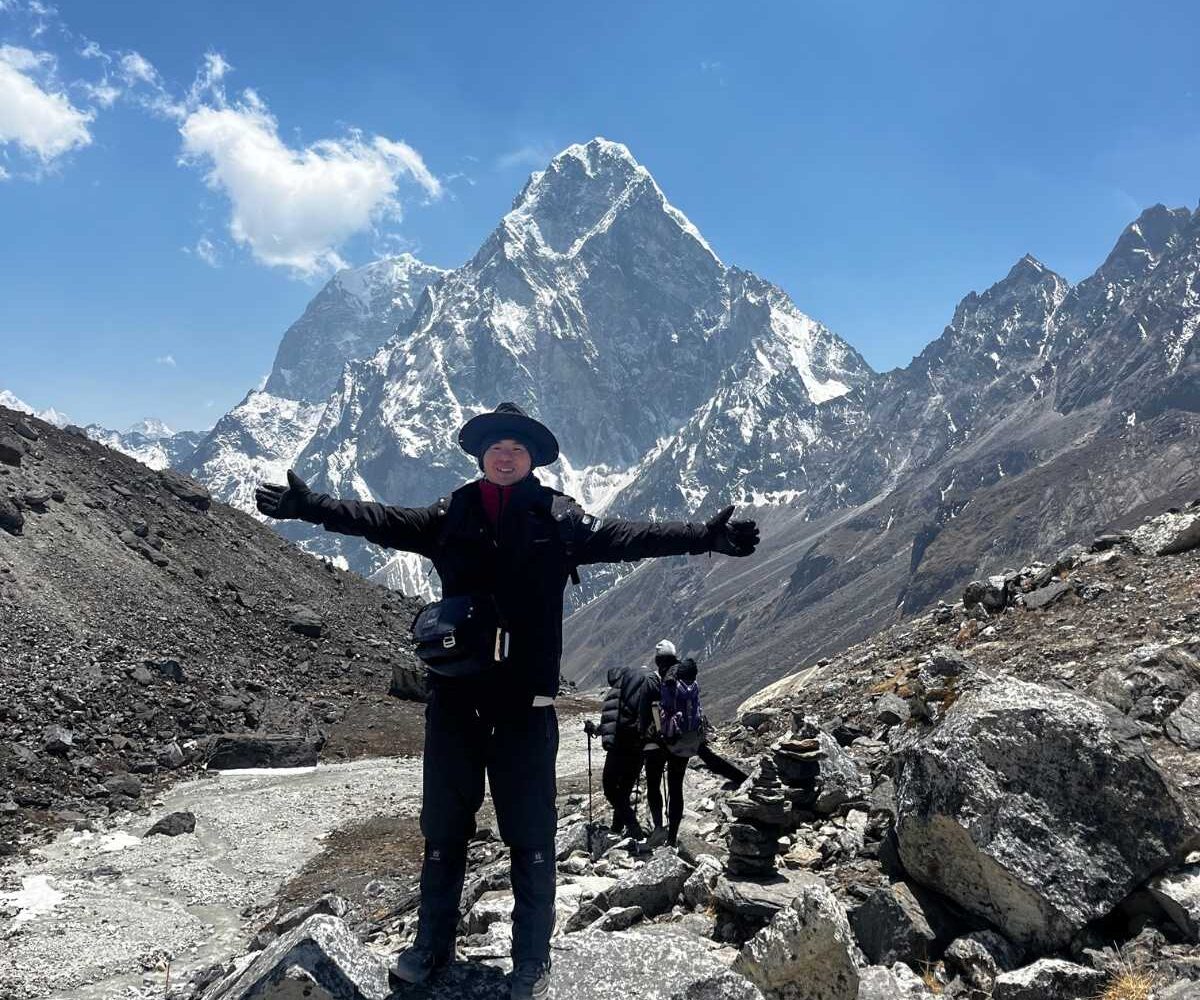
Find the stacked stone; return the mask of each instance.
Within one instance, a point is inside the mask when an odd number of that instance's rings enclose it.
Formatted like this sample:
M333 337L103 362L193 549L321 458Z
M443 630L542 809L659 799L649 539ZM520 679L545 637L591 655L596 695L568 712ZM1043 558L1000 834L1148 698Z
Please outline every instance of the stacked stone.
M821 760L826 756L818 737L819 730L815 723L796 712L793 717L793 734L776 745L774 756L777 772L782 780L795 820L809 819L803 814L813 812L821 790Z
M730 875L741 877L771 875L775 873L775 856L780 848L779 840L790 824L790 809L786 791L780 781L774 758L770 755L763 755L748 791L731 799L728 804L735 821L730 827L727 869Z

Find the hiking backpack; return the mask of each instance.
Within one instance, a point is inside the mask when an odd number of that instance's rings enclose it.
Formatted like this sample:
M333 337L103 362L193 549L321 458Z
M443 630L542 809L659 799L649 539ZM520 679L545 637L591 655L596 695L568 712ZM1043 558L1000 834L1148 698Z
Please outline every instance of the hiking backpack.
M669 677L662 682L660 691L661 723L661 737L667 749L676 756L689 757L698 752L702 739L703 716L700 701L699 681L687 682L674 677Z

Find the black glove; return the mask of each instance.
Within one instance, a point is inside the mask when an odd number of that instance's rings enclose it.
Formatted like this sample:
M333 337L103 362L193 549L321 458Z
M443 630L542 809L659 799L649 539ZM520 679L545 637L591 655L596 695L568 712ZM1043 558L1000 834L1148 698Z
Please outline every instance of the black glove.
M293 519L304 518L312 512L314 495L305 482L290 469L287 473L288 486L269 483L262 484L255 491L256 508L262 513L276 519Z
M588 737L593 737L597 735L598 729L593 720L589 719L584 722L584 730Z
M705 537L709 551L716 552L737 557L748 556L754 551L759 541L759 533L756 523L752 520L730 521L735 508L731 504L705 524Z

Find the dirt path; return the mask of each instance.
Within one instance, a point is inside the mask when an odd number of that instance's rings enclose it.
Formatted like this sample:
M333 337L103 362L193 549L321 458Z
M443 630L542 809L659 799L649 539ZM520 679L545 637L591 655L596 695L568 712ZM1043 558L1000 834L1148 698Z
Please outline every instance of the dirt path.
M326 888L353 879L364 885L377 875L413 874L419 854L420 758L391 757L336 763L298 772L227 773L185 782L160 797L151 816L131 816L97 834L66 834L0 875L0 996L8 1000L100 1000L163 997L166 975L161 958L172 956L171 981L179 982L194 970L243 952L252 926L246 918L270 904L285 886L280 903L313 898ZM560 715L559 773L563 789L586 788L587 745L579 705L564 705ZM141 838L156 818L185 808L197 816L194 836ZM593 748L597 792L602 758L597 744Z

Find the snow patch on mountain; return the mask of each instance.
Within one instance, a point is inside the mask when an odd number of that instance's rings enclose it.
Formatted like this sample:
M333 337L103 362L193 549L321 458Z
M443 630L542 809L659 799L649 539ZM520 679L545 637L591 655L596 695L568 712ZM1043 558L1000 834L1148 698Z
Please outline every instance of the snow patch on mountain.
M325 409L324 405L283 398L268 392L255 390L250 392L239 404L219 421L192 457L189 471L221 500L248 512L255 513L253 494L255 487L263 481L285 482L287 469L294 466L298 456L310 440Z
M24 401L8 390L0 390L0 405L13 410L29 414L60 428L67 426L70 422L67 415L51 407L39 410Z

